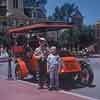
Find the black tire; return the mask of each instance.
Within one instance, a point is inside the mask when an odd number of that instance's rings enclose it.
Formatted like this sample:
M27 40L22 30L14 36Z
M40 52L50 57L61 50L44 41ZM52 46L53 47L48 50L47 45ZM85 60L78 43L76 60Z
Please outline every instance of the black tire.
M15 72L15 76L16 80L22 80L23 79L22 74L22 72L19 65L20 64L16 65Z
M93 82L94 78L94 74L89 64L84 63L84 64L81 65L81 72L79 74L79 80L82 85L91 85Z

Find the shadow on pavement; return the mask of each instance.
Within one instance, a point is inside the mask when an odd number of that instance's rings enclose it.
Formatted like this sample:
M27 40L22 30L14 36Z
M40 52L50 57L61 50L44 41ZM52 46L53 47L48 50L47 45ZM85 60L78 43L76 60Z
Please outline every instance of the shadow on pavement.
M97 86L94 84L90 85L86 86L88 85L83 85L78 82L75 82L71 80L61 80L60 83L60 88L66 91L70 91L74 89L87 88L85 87L94 88ZM26 81L37 84L39 83L35 80L33 79L29 79L27 80L23 80Z
M86 87L82 85L77 83L78 82L74 82L70 80L71 81L67 80L69 81L61 81L60 84L60 88L64 90L69 91L73 89L83 88Z
M83 85L77 82L71 81L73 80L69 80L67 81L61 81L60 86L61 89L68 91L75 89L86 88L87 87L91 88L95 88L97 86L95 84L89 85Z

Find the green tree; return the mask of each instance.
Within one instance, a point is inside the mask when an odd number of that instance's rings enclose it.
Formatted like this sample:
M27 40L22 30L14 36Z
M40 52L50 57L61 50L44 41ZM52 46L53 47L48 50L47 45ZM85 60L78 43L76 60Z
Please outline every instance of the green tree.
M60 7L58 6L56 6L53 14L52 14L52 18L51 17L50 15L49 19L50 17L51 19L55 20L60 21L64 21L68 23L70 23L72 21L72 17L74 13L75 13L78 8L74 3L70 4L71 3L66 3Z
M64 18L62 16L61 9L57 6L56 5L55 11L56 12L54 12L52 17L54 17L52 19L56 21L60 21Z
M95 31L91 25L87 26L86 25L82 27L80 37L79 35L80 44L84 46L87 46L93 43L95 39Z
M0 44L4 44L5 46L9 46L11 42L9 38L6 36L2 34L0 34Z
M61 32L63 33L59 36L59 40L60 44L64 45L68 45L66 44L70 45L74 45L78 43L79 41L78 42L78 37L80 33L80 31L76 29L72 29L68 30L64 30L64 32Z
M71 21L72 17L76 10L77 9L78 9L77 5L76 7L74 3L70 4L71 3L65 3L61 8L61 13L62 11L64 21L68 22L69 23Z

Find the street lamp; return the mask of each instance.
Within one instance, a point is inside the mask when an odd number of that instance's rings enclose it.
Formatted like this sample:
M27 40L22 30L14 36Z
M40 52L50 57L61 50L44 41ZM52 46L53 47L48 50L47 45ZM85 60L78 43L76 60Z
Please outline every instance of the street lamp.
M30 34L28 32L26 35L27 40L28 39L30 38Z
M30 34L28 33L26 33L27 45L28 47L29 45Z

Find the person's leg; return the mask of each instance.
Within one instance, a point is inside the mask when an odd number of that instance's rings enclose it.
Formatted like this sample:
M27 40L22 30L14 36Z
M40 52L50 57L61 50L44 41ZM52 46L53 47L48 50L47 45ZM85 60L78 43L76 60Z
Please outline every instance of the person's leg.
M59 73L57 67L55 70L55 89L59 89Z
M39 85L40 87L38 88L43 88L44 83L43 82L43 73L40 72L39 77Z
M46 86L49 88L50 79L49 74L48 72L46 75Z
M49 88L52 89L54 88L54 71L52 69L50 72L50 84Z
M43 88L44 83L45 79L45 73L46 73L44 69L44 62L42 61L40 61L39 66L39 84L40 88Z
M44 63L44 82L46 85L47 86L48 86L49 78L48 79L47 67L47 60L45 58Z
M32 70L32 66L28 61L27 64L26 64L30 75L31 74L32 75L33 74Z
M43 62L39 61L38 63L36 76L39 87L40 88L42 88L41 78L42 76L41 67L41 63Z

